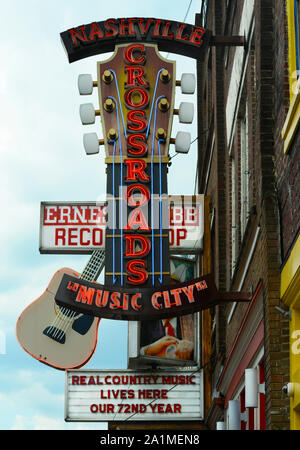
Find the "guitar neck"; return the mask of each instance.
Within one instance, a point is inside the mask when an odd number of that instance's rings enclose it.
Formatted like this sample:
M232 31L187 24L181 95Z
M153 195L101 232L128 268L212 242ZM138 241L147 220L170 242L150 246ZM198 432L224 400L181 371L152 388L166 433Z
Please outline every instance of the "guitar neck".
M92 254L80 277L81 278L88 281L96 281L101 272L104 266L105 262L105 252L101 250L95 250Z

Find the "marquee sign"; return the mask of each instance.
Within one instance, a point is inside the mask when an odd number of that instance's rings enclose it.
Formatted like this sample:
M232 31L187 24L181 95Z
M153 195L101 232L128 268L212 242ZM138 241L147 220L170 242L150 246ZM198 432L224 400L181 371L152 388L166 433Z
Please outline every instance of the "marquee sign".
M70 63L94 55L114 51L115 45L127 43L141 42L149 44L157 44L159 50L178 54L197 59L202 59L211 37L211 32L201 27L185 23L162 19L152 18L121 18L117 19L111 18L104 21L94 22L69 29L61 33L61 39Z
M193 372L180 370L174 371L156 371L152 372L124 370L95 371L79 370L66 371L65 410L65 421L150 421L157 420L161 421L168 420L176 421L195 420L203 420L204 411L203 390L203 370Z
M41 202L40 236L40 253L61 253L90 254L94 250L104 250L106 229L110 228L109 223L110 219L106 202ZM204 223L204 195L195 196L168 196L168 221L169 235L170 253L180 254L185 253L191 254L198 253L202 250Z

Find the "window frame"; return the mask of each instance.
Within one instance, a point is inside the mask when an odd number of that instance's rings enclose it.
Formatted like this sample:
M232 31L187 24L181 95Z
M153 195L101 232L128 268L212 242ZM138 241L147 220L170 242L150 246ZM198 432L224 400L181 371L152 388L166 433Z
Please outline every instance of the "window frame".
M249 217L250 205L250 194L249 187L250 189L249 176L250 172L249 171L249 121L248 102L246 102L245 109L245 115L240 121L240 178L241 182L240 191L240 202L241 206L240 215L240 224L241 240L242 242L245 233Z

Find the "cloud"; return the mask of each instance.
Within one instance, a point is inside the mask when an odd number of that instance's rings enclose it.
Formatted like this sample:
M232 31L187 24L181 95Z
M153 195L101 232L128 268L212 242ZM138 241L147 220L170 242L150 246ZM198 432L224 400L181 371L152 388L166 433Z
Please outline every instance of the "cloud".
M52 277L57 270L64 267L70 267L81 272L84 266L81 258L71 257L54 258L53 262L44 262L44 264L32 261L28 260L28 268L21 265L15 267L12 280L7 280L9 272L8 268L3 267L2 275L3 279L2 286L6 285L4 291L0 293L0 301L2 310L0 320L0 329L7 333L11 333L14 329L17 318L26 307L41 296L47 287Z
M27 416L17 414L10 429L11 430L96 430L94 429L102 430L107 430L107 422L99 423L71 423L63 422L61 419L47 416L40 415L36 415L31 418Z
M92 424L86 423L79 424L73 423L66 423L63 419L63 408L64 394L61 392L57 393L57 384L52 371L48 369L44 371L19 370L10 374L10 385L6 381L7 388L7 392L0 392L0 403L1 429L22 430L44 430L93 429L106 429L108 424L104 423ZM61 373L59 379L63 382L65 374ZM0 376L2 386L5 381L5 377Z

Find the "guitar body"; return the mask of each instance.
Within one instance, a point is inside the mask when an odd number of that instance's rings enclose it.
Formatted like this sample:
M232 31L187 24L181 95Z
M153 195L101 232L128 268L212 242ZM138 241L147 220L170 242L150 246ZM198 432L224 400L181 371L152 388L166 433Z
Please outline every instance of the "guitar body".
M89 361L95 350L97 343L98 327L100 319L90 316L77 313L58 306L55 301L55 295L64 274L68 274L74 276L79 277L78 273L70 269L65 268L57 271L52 278L48 286L42 295L25 309L18 318L16 326L16 335L20 345L29 355L42 362L55 368L62 370L77 368L81 367Z

